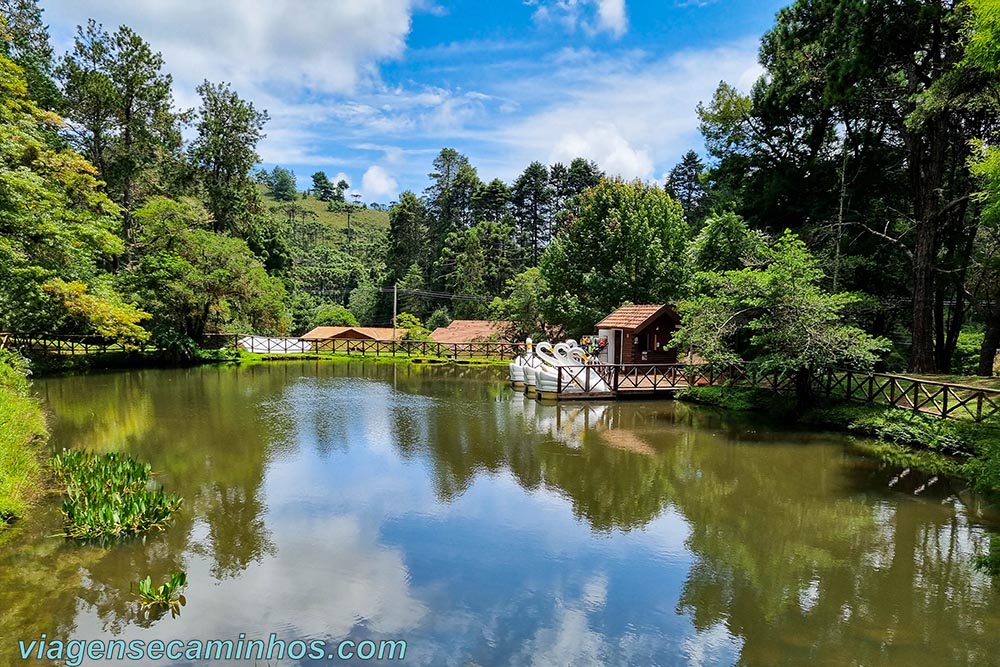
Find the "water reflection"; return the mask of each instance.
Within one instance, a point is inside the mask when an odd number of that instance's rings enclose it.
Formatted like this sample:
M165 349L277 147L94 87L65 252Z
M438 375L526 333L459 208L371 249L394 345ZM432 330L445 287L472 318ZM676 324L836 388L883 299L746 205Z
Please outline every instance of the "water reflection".
M52 637L193 638L282 635L286 639L405 638L408 663L443 665L876 665L987 664L1000 649L1000 599L988 580L971 569L969 560L982 526L994 518L978 505L967 506L946 480L928 486L914 473L889 486L900 471L857 457L840 436L798 433L672 402L544 405L510 391L494 369L383 364L286 362L267 366L139 372L53 379L37 384L53 414L53 442L61 446L128 450L152 463L160 481L185 497L185 507L170 530L109 549L80 547L49 537L59 526L54 502L0 547L0 664L16 663L16 638ZM147 574L160 581L181 568L189 573L188 604L179 618L145 622L138 617L128 584Z

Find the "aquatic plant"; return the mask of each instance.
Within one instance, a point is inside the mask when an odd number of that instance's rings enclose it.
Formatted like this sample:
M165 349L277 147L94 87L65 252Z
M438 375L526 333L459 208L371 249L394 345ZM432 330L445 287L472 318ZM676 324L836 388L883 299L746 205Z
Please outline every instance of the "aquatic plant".
M64 450L51 458L51 465L59 481L65 488L65 497L62 507L66 525L64 535L72 538L89 539L126 536L164 527L181 504L181 499L173 494L166 494L162 487L153 487L150 480L151 468L149 464L141 463L127 455L119 453L96 454L75 450Z
M173 618L180 614L180 607L186 606L186 598L181 592L186 586L186 572L171 573L168 581L157 587L153 586L151 577L147 576L137 582L137 593L142 610L146 616L169 609Z

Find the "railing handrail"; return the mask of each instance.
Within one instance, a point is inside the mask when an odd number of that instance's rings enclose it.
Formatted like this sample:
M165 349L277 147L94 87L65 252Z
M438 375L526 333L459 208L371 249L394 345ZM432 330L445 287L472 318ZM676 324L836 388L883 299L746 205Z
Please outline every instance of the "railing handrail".
M875 377L887 379L903 380L914 383L933 386L984 392L992 394L1000 395L1000 389L955 383L937 381L911 377L909 376L885 373L871 372L853 369L833 368L831 372L842 373L848 373L868 377Z

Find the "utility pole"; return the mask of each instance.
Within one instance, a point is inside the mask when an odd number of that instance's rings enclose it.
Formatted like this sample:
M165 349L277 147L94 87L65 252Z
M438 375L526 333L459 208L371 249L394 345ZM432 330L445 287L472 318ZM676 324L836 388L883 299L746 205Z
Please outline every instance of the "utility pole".
M393 341L397 340L396 339L396 330L397 308L397 297L398 283L395 283L393 289L393 322L392 320L393 328Z

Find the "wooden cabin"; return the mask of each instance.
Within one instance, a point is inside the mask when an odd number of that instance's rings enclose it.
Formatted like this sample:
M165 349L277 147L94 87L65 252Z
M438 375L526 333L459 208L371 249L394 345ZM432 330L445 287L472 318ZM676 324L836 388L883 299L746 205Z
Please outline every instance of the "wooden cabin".
M678 357L677 350L671 346L673 333L680 325L680 317L669 305L628 305L621 307L610 314L597 324L598 336L607 339L608 343L605 353L602 358L606 363L619 364L660 363L677 363Z

